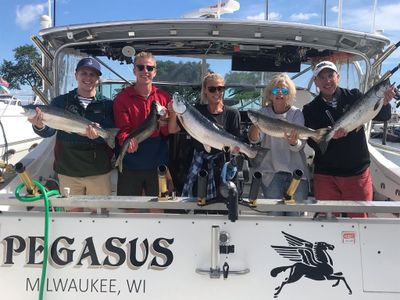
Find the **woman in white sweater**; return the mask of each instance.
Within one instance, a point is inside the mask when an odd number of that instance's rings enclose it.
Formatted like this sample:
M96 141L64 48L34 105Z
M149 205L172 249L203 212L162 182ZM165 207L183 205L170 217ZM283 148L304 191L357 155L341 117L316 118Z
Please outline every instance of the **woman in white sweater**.
M255 125L251 125L249 132L249 138L252 143L261 143L261 146L270 149L255 170L259 171L263 174L262 185L262 190L265 198L272 199L282 199L291 181L293 172L298 169L304 172L294 196L295 200L300 203L307 199L309 190L309 175L304 148L307 140L301 140L297 131L286 132L284 138L272 137L260 131ZM304 125L304 119L302 111L292 105L295 100L296 92L295 84L286 73L281 73L273 77L270 82L265 88L262 108L259 110L271 118L281 119L294 124Z

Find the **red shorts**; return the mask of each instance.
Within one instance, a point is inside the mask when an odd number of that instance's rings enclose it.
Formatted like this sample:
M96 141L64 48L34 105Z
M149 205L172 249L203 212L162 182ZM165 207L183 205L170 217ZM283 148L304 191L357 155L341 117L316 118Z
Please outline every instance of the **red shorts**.
M314 195L317 200L342 200L365 201L372 201L373 195L372 179L370 174L369 167L361 175L345 177L339 176L333 176L318 174L314 174ZM347 213L348 217L368 217L367 213Z

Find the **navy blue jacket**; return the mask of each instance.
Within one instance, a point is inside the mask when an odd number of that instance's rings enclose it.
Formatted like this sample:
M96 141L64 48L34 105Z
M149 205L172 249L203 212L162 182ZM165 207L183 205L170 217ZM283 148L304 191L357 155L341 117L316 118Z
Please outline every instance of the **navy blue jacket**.
M347 136L339 139L334 139L330 140L327 150L323 155L315 141L309 139L308 144L315 150L314 165L314 173L335 176L353 176L361 174L370 164L370 158L364 129L350 131ZM333 125L330 120L326 111L327 109L335 121L339 119L363 94L357 89L350 90L341 88L337 88L334 96L338 102L336 109L330 106L323 100L322 95L318 95L313 101L303 106L303 111L305 122L305 126L314 129L324 128ZM382 121L389 120L391 116L391 105L385 105L374 119L375 120Z
M54 169L57 173L73 177L84 177L105 174L111 170L111 159L114 151L108 146L102 138L98 138L93 140L75 133L69 133L45 126L43 129L39 130L33 126L35 132L39 135L46 138L52 136L56 133L56 142L54 150L55 158L54 165ZM77 88L66 94L54 98L50 104L76 114L83 116L89 120L97 123L104 128L114 128L113 111L113 102L100 95L96 95L95 99L91 101L85 109L80 102L77 95Z

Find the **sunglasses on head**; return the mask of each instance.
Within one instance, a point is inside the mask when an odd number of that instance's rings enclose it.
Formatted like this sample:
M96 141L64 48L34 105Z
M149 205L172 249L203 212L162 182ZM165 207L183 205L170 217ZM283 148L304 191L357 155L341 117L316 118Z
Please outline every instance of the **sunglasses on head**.
M218 91L219 92L224 92L225 88L225 86L211 86L207 88L209 89L207 90L211 93L214 93Z
M146 67L146 70L149 72L151 72L157 67L148 65L137 64L136 66L139 71L143 71Z
M272 90L271 91L273 95L277 95L279 92L280 91L283 95L287 95L289 92L288 88L272 88Z

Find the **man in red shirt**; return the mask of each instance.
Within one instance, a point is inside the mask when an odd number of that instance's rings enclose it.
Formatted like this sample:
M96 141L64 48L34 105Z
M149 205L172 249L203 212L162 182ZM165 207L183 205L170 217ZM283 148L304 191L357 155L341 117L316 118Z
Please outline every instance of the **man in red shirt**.
M133 72L136 77L136 83L122 90L116 97L113 103L115 123L120 130L117 137L120 146L131 131L141 125L150 113L150 106L153 101L158 101L162 106L167 107L171 99L170 95L166 92L159 89L153 85L153 80L157 73L155 57L150 53L146 52L142 52L135 55ZM117 195L141 195L156 196L158 192L157 166L168 163L168 151L167 142L168 128L166 118L160 118L160 124L159 129L154 131L151 137L138 144L135 138L131 139L128 149L123 161L123 172L118 174ZM116 147L116 155L118 155L120 147Z

